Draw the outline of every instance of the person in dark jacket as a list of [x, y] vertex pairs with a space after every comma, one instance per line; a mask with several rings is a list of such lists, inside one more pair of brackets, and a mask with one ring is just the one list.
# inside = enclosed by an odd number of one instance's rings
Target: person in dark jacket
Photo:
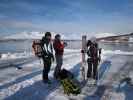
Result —
[[67, 44], [61, 41], [61, 37], [58, 33], [55, 37], [55, 39], [53, 45], [55, 52], [56, 63], [56, 67], [54, 72], [54, 76], [57, 80], [58, 78], [59, 72], [61, 71], [61, 67], [63, 63], [63, 58], [64, 48], [66, 45]]
[[87, 78], [92, 78], [96, 80], [97, 80], [97, 76], [98, 72], [97, 74], [98, 65], [100, 61], [100, 57], [101, 51], [98, 47], [98, 44], [95, 42], [91, 42], [93, 41], [88, 40], [87, 45], [88, 51], [87, 49], [88, 60], [87, 58], [88, 65]]
[[54, 61], [53, 50], [53, 49], [51, 41], [51, 33], [50, 32], [46, 32], [44, 37], [43, 37], [41, 41], [41, 45], [43, 50], [43, 54], [42, 57], [44, 66], [42, 78], [43, 78], [43, 82], [47, 83], [48, 82], [49, 82], [48, 74], [50, 70], [52, 61], [52, 58]]

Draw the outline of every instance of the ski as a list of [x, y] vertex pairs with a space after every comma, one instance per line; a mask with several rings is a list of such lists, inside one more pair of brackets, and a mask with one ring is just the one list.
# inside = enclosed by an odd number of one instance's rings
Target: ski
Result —
[[85, 60], [86, 56], [85, 57], [86, 53], [85, 55], [86, 48], [87, 50], [86, 42], [86, 38], [87, 38], [84, 34], [82, 37], [82, 49], [84, 52], [82, 53], [82, 57], [81, 70], [81, 75], [84, 82], [85, 80], [85, 73], [86, 75], [85, 70], [86, 70], [85, 68], [86, 62], [86, 58]]

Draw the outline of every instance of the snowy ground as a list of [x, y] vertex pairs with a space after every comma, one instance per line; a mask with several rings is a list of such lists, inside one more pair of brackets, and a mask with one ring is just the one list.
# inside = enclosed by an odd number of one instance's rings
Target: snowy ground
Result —
[[[27, 62], [27, 59], [30, 59], [29, 63], [23, 64], [15, 64], [18, 66], [22, 67], [22, 69], [18, 69], [9, 65], [9, 67], [4, 68], [3, 69], [2, 64], [0, 64], [0, 100], [52, 100], [132, 100], [133, 86], [129, 84], [125, 84], [127, 83], [124, 81], [120, 81], [122, 80], [126, 77], [132, 77], [133, 67], [132, 69], [133, 63], [133, 54], [132, 52], [112, 51], [107, 51], [103, 50], [102, 58], [102, 62], [100, 66], [102, 66], [107, 63], [109, 63], [108, 67], [109, 66], [104, 74], [102, 74], [100, 79], [99, 84], [97, 87], [88, 87], [86, 84], [82, 89], [82, 91], [80, 95], [74, 96], [72, 95], [68, 96], [63, 93], [63, 90], [59, 82], [53, 79], [53, 73], [55, 65], [55, 63], [53, 63], [50, 74], [49, 73], [50, 79], [51, 79], [53, 84], [49, 87], [46, 85], [42, 83], [42, 79], [41, 75], [43, 66], [41, 60], [39, 60], [32, 56], [24, 57]], [[65, 51], [64, 62], [63, 67], [67, 69], [72, 71], [77, 78], [78, 79], [80, 79], [79, 74], [80, 76], [81, 55], [79, 50], [67, 50]], [[7, 64], [11, 59], [13, 64], [17, 60], [19, 62], [24, 60], [19, 58], [15, 59], [15, 56], [12, 60], [12, 58], [8, 59]], [[3, 59], [1, 62], [0, 63], [4, 63], [3, 62]]]

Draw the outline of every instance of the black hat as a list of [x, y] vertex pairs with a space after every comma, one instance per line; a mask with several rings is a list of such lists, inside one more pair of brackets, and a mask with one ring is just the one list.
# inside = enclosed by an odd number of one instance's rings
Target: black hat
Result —
[[91, 45], [92, 41], [91, 43], [91, 40], [88, 40], [87, 43], [87, 47]]
[[58, 35], [55, 35], [56, 40], [59, 36], [60, 38], [60, 34], [56, 34]]
[[51, 33], [50, 32], [46, 32], [45, 35], [45, 37], [50, 36], [51, 36]]

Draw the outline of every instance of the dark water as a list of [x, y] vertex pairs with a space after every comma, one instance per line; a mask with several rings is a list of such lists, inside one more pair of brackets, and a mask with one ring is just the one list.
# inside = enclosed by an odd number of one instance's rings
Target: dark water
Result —
[[133, 43], [99, 43], [99, 46], [104, 49], [107, 50], [116, 51], [114, 50], [119, 50], [128, 52], [132, 52], [133, 50]]
[[10, 53], [18, 52], [31, 51], [32, 50], [31, 45], [32, 47], [32, 40], [27, 40], [23, 41], [9, 41], [5, 42], [7, 41], [1, 42], [0, 43], [0, 53], [5, 53], [12, 52]]
[[[21, 40], [17, 41], [8, 41], [0, 42], [0, 53], [6, 53], [10, 52], [12, 53], [17, 52], [21, 52], [28, 51], [26, 52], [32, 51], [32, 46], [31, 48], [32, 44], [32, 40]], [[99, 43], [99, 46], [104, 49], [107, 50], [113, 50], [111, 51], [118, 50], [130, 52], [133, 51], [133, 43]], [[81, 41], [67, 41], [68, 45], [66, 48], [69, 49], [81, 49]]]

